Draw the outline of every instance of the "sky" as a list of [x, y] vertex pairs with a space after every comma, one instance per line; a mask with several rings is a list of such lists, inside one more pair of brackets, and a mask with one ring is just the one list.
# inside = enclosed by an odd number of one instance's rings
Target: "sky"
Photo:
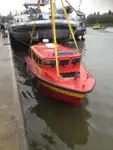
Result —
[[[82, 0], [81, 9], [80, 7], [81, 11], [82, 11], [87, 15], [91, 13], [100, 11], [102, 13], [107, 12], [109, 10], [113, 10], [113, 0]], [[24, 1], [29, 2], [35, 2], [38, 0], [6, 0], [8, 1], [4, 0], [1, 0], [0, 7], [0, 13], [3, 15], [7, 15], [10, 11], [11, 10], [13, 12], [22, 10], [25, 7], [21, 6], [26, 2]], [[68, 0], [73, 6], [76, 9], [78, 9], [79, 3], [80, 0]], [[61, 6], [60, 1], [61, 0], [56, 0], [57, 4], [57, 7], [60, 7]]]

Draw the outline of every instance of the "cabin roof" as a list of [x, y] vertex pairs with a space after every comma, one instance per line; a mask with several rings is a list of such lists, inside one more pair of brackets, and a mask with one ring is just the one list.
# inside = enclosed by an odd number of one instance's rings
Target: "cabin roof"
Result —
[[[52, 48], [52, 44], [47, 46], [47, 44], [37, 44], [39, 45], [35, 45], [31, 47], [32, 51], [38, 56], [44, 59], [54, 59], [55, 58], [54, 43]], [[78, 53], [75, 53], [74, 49], [69, 48], [61, 45], [57, 45], [57, 50], [58, 58], [67, 58], [80, 57], [80, 53], [76, 52]]]

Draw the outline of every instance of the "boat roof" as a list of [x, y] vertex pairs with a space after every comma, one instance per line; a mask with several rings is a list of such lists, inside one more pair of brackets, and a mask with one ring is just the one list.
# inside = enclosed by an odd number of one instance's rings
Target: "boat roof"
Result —
[[[38, 56], [44, 59], [55, 59], [55, 57], [54, 44], [52, 43], [48, 43], [46, 44], [39, 44], [32, 46], [31, 45], [31, 50]], [[76, 52], [75, 51], [74, 49], [66, 47], [67, 46], [57, 45], [57, 52], [58, 58], [68, 58], [79, 57], [81, 56], [80, 53]]]

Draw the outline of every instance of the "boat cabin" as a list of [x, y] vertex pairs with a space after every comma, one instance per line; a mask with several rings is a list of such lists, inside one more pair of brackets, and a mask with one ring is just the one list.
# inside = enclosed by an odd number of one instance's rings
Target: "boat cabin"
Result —
[[[74, 77], [75, 73], [77, 73], [79, 72], [81, 59], [81, 55], [70, 48], [60, 45], [58, 45], [57, 48], [58, 51], [57, 52], [58, 60], [59, 72], [61, 76], [61, 77], [65, 78]], [[54, 44], [52, 43], [47, 43], [45, 44], [41, 44], [35, 45], [31, 47], [31, 58], [34, 63], [38, 65], [41, 69], [46, 70], [55, 74], [56, 74], [56, 62], [54, 48]], [[77, 71], [75, 72], [75, 67]]]

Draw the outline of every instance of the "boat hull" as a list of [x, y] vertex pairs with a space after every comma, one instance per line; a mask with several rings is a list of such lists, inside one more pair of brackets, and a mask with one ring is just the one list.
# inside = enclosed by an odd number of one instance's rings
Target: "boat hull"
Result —
[[[51, 42], [53, 38], [52, 37], [52, 30], [51, 21], [47, 20], [49, 21], [38, 21], [36, 24], [35, 31], [33, 37], [33, 42], [42, 42], [43, 39], [49, 39]], [[31, 39], [30, 32], [31, 32], [34, 25], [34, 22], [30, 23], [22, 24], [18, 25], [14, 25], [11, 27], [10, 28], [10, 34], [15, 37], [27, 43], [30, 43], [30, 37]], [[56, 20], [56, 35], [57, 41], [66, 40], [69, 38], [70, 34], [70, 32], [68, 27], [68, 23], [65, 21], [60, 20]], [[76, 24], [73, 23], [72, 26], [72, 27], [75, 32], [76, 28]]]
[[[43, 39], [50, 39], [48, 40], [52, 41], [52, 29], [38, 29], [38, 27], [35, 31], [35, 35], [33, 37], [33, 42], [42, 42]], [[18, 32], [20, 31], [14, 32], [10, 32], [11, 35], [16, 38], [23, 41], [23, 42], [30, 43], [30, 30], [29, 32], [24, 30], [23, 32]], [[56, 34], [57, 41], [65, 40], [68, 39], [70, 34], [68, 29], [62, 29], [58, 28], [60, 29], [57, 28], [57, 36]]]
[[82, 26], [81, 28], [77, 28], [77, 30], [75, 34], [75, 38], [76, 37], [84, 36], [86, 34], [87, 30], [84, 26], [82, 29]]
[[56, 100], [63, 101], [69, 103], [70, 103], [75, 106], [80, 104], [82, 99], [84, 98], [85, 94], [78, 93], [74, 92], [70, 92], [70, 91], [59, 88], [52, 85], [49, 85], [49, 84], [42, 81], [39, 82], [39, 83], [41, 91], [47, 95], [47, 96], [52, 98]]

